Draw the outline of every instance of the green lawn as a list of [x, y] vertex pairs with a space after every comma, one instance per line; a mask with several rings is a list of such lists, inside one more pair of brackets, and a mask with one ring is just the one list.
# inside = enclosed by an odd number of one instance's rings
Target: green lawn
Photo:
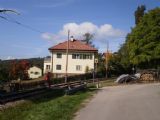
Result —
[[33, 98], [25, 102], [15, 106], [16, 107], [10, 107], [2, 111], [0, 111], [0, 120], [71, 120], [74, 116], [75, 112], [82, 106], [81, 103], [86, 99], [92, 96], [94, 92], [95, 91], [89, 90], [84, 91], [73, 95], [67, 96], [69, 95], [64, 95], [63, 91], [57, 90], [49, 90], [51, 91], [47, 91], [44, 95], [42, 95], [36, 98]]

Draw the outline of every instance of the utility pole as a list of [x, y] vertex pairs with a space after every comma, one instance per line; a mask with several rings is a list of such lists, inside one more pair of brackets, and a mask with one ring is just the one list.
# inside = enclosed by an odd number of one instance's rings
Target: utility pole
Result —
[[108, 65], [109, 53], [109, 43], [107, 39], [107, 51], [105, 57], [106, 69], [106, 78], [108, 78]]
[[69, 42], [70, 34], [70, 30], [68, 30], [68, 39], [67, 43], [66, 56], [66, 68], [65, 79], [65, 83], [67, 83], [68, 71], [68, 58], [69, 46]]

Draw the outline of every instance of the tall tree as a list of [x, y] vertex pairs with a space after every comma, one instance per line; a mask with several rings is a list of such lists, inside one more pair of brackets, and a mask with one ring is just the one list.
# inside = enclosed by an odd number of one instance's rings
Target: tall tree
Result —
[[[127, 47], [129, 55], [130, 62], [136, 65], [145, 64], [143, 65], [149, 66], [149, 64], [156, 65], [156, 66], [159, 64], [156, 64], [159, 60], [160, 62], [160, 8], [156, 8], [156, 9], [151, 10], [143, 16], [139, 22], [132, 30], [127, 39]], [[152, 63], [153, 61], [155, 64]]]
[[86, 44], [92, 45], [92, 40], [94, 36], [95, 35], [88, 33], [86, 33], [83, 35], [84, 39], [83, 41], [87, 43]]
[[135, 24], [137, 25], [141, 20], [145, 13], [146, 8], [145, 5], [140, 5], [142, 6], [138, 6], [137, 10], [135, 12]]
[[28, 61], [24, 60], [22, 60], [18, 62], [16, 61], [12, 61], [11, 65], [10, 76], [12, 79], [18, 79], [21, 78], [19, 79], [24, 80], [28, 79], [28, 74], [27, 70], [28, 70], [30, 65]]

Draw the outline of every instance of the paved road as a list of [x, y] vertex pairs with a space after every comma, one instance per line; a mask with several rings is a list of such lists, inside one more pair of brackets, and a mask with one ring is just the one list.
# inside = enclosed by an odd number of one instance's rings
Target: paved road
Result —
[[78, 112], [76, 117], [75, 120], [160, 120], [160, 86], [159, 82], [154, 84], [132, 85], [110, 87], [108, 87], [104, 88], [97, 93], [91, 101], [87, 104], [85, 108], [83, 108]]

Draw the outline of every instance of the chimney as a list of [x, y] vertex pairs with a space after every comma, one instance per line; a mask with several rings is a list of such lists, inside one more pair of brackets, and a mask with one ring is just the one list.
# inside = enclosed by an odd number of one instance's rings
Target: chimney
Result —
[[74, 40], [74, 37], [72, 36], [71, 35], [70, 39], [73, 43]]

